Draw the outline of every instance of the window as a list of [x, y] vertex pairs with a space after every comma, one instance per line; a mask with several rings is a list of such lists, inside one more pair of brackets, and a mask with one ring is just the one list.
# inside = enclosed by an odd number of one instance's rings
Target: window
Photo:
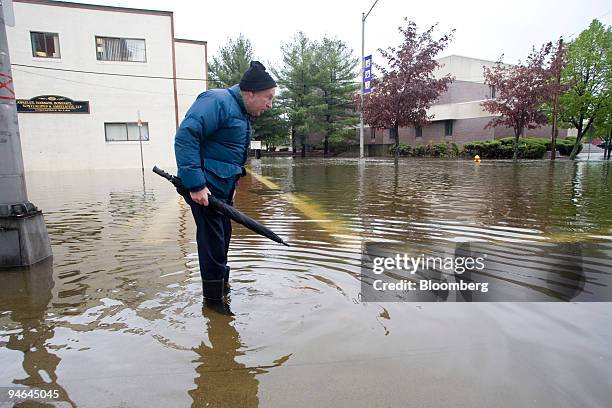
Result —
[[445, 136], [452, 136], [453, 132], [453, 121], [451, 120], [446, 120], [445, 123]]
[[146, 58], [145, 39], [139, 39], [116, 38], [106, 37], [100, 37], [96, 36], [96, 47], [97, 59], [101, 61], [119, 61], [142, 62], [146, 62]]
[[31, 36], [32, 52], [34, 57], [47, 58], [60, 58], [59, 37], [57, 33], [31, 32]]
[[420, 138], [422, 137], [422, 127], [420, 126], [415, 126], [415, 137]]
[[371, 140], [375, 140], [376, 136], [376, 131], [375, 133], [376, 129], [372, 127], [370, 129], [370, 136]]
[[397, 140], [398, 138], [399, 129], [397, 128], [389, 128], [389, 135], [391, 140]]
[[496, 97], [496, 90], [494, 85], [489, 85], [489, 98], [491, 99], [495, 99]]
[[139, 127], [137, 122], [132, 122], [128, 123], [105, 123], [105, 138], [107, 142], [124, 141], [139, 141], [140, 133], [142, 136], [142, 140], [148, 142], [149, 138], [148, 122], [143, 122], [139, 132]]

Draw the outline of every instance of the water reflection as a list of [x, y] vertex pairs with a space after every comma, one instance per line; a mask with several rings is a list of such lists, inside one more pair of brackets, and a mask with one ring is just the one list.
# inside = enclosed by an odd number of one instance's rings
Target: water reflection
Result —
[[[594, 306], [572, 305], [575, 309], [506, 305], [467, 305], [444, 309], [421, 304], [360, 304], [360, 253], [365, 242], [392, 243], [437, 249], [463, 242], [483, 242], [495, 246], [500, 262], [508, 264], [534, 242], [549, 246], [547, 251], [533, 251], [521, 262], [544, 265], [539, 274], [526, 276], [501, 270], [498, 279], [512, 277], [509, 288], [527, 284], [544, 295], [569, 300], [578, 292], [609, 290], [612, 255], [612, 177], [605, 163], [481, 162], [410, 160], [314, 160], [264, 159], [253, 163], [252, 174], [241, 180], [236, 200], [237, 208], [265, 224], [293, 245], [289, 248], [281, 247], [241, 227], [236, 227], [230, 250], [232, 315], [205, 308], [203, 313], [194, 226], [187, 206], [166, 181], [148, 175], [144, 192], [140, 170], [61, 174], [56, 177], [35, 173], [27, 176], [31, 199], [43, 208], [54, 251], [53, 269], [35, 279], [30, 275], [0, 273], [0, 367], [0, 383], [46, 383], [62, 389], [62, 398], [67, 404], [92, 405], [102, 398], [108, 406], [137, 405], [143, 402], [128, 395], [149, 395], [153, 404], [207, 406], [293, 405], [273, 386], [290, 380], [309, 385], [328, 367], [327, 378], [359, 365], [355, 361], [394, 360], [411, 367], [417, 357], [411, 352], [435, 345], [436, 350], [452, 349], [469, 360], [489, 367], [482, 374], [447, 353], [440, 359], [430, 356], [419, 374], [470, 372], [474, 379], [517, 378], [512, 389], [519, 389], [532, 399], [547, 399], [553, 407], [563, 403], [546, 387], [541, 395], [529, 386], [548, 372], [575, 372], [561, 361], [543, 356], [553, 343], [557, 355], [571, 355], [578, 344], [582, 355], [572, 360], [590, 373], [556, 386], [590, 398], [591, 406], [605, 400], [610, 369], [609, 334], [603, 329], [609, 310], [595, 311]], [[554, 269], [557, 262], [565, 263], [577, 243], [589, 277], [582, 281], [578, 269]], [[536, 374], [521, 371], [510, 363], [536, 348], [529, 361]], [[368, 375], [355, 378], [350, 387], [368, 390]], [[407, 377], [367, 368], [385, 381]], [[294, 389], [303, 399], [320, 388]], [[467, 301], [470, 294], [460, 294], [446, 300]], [[470, 342], [476, 332], [481, 342], [476, 347]], [[491, 405], [483, 399], [465, 405]], [[453, 348], [442, 341], [453, 338]], [[310, 375], [297, 375], [308, 367]], [[454, 279], [441, 273], [438, 279]]]
[[209, 302], [203, 310], [203, 315], [207, 320], [206, 324], [209, 346], [203, 342], [197, 347], [193, 349], [198, 355], [195, 381], [196, 389], [188, 391], [193, 400], [192, 407], [204, 407], [208, 406], [221, 407], [258, 407], [258, 381], [255, 376], [266, 371], [256, 368], [250, 368], [243, 364], [238, 363], [237, 359], [244, 354], [239, 335], [233, 324], [235, 319], [228, 305], [224, 305], [220, 302]]
[[[52, 322], [48, 322], [47, 310], [52, 297], [52, 290], [54, 286], [52, 260], [48, 259], [32, 267], [20, 270], [3, 272], [0, 288], [0, 309], [10, 321], [3, 324], [1, 346], [22, 353], [22, 366], [25, 376], [13, 379], [12, 384], [52, 392], [57, 391], [59, 396], [55, 401], [64, 401], [75, 407], [77, 406], [70, 398], [66, 390], [58, 379], [56, 372], [61, 359], [49, 349], [48, 343], [55, 337], [55, 328]], [[35, 403], [25, 401], [19, 403], [14, 406], [24, 406]], [[8, 325], [14, 329], [5, 332]]]

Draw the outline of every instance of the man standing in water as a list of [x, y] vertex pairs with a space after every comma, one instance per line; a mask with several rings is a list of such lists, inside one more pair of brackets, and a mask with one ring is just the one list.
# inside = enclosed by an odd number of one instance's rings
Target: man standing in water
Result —
[[271, 108], [276, 86], [275, 82], [260, 62], [252, 61], [249, 68], [241, 78], [240, 83], [227, 89], [213, 89], [200, 94], [185, 116], [175, 136], [175, 153], [179, 177], [184, 185], [190, 191], [190, 196], [185, 198], [190, 207], [197, 226], [197, 242], [200, 270], [203, 286], [203, 295], [205, 299], [220, 300], [228, 289], [229, 273], [230, 269], [227, 265], [227, 256], [231, 235], [231, 224], [229, 218], [208, 208], [208, 195], [212, 195], [218, 199], [232, 205], [238, 179], [245, 174], [244, 166], [246, 162], [250, 142], [251, 126], [250, 120]]

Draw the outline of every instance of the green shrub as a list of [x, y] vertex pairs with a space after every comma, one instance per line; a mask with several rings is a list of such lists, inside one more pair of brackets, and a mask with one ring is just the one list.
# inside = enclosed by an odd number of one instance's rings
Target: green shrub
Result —
[[[560, 154], [565, 156], [569, 156], [570, 155], [576, 140], [576, 138], [574, 137], [567, 137], [569, 138], [559, 139], [557, 142], [557, 148]], [[578, 150], [578, 154], [582, 151], [583, 147], [582, 143], [580, 143]]]
[[551, 140], [547, 138], [524, 138], [520, 139], [520, 140], [528, 142], [530, 144], [540, 144], [545, 146], [545, 151], [550, 151], [551, 149]]
[[420, 146], [415, 146], [413, 150], [413, 155], [416, 157], [424, 157], [426, 154], [426, 146], [422, 145], [418, 145]]
[[[478, 154], [481, 159], [512, 159], [514, 152], [514, 138], [510, 137], [497, 140], [490, 140], [481, 142], [477, 141], [465, 143], [463, 149], [464, 155], [470, 158]], [[519, 138], [518, 157], [524, 159], [538, 159], [543, 157], [546, 151], [547, 139], [539, 138]]]
[[[402, 156], [409, 156], [411, 153], [412, 148], [410, 145], [400, 144], [399, 145], [399, 155]], [[390, 155], [395, 155], [396, 146], [394, 143], [389, 150]]]
[[415, 146], [412, 151], [412, 155], [415, 157], [431, 157], [448, 158], [457, 157], [459, 153], [459, 147], [454, 143], [448, 143], [443, 142], [439, 143]]
[[429, 151], [430, 156], [435, 157], [446, 157], [448, 154], [449, 149], [447, 145], [444, 143], [438, 143], [436, 144], [430, 145], [430, 153]]
[[546, 145], [539, 143], [527, 143], [523, 144], [519, 144], [518, 154], [518, 158], [523, 159], [541, 159], [545, 155], [546, 149]]

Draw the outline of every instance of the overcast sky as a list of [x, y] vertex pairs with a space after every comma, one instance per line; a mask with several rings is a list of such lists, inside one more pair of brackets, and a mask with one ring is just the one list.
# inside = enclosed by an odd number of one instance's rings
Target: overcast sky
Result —
[[[608, 0], [514, 0], [510, 1], [482, 0], [430, 0], [420, 1], [398, 0], [379, 0], [366, 21], [365, 54], [372, 54], [377, 58], [376, 49], [399, 44], [400, 38], [397, 29], [405, 17], [415, 21], [420, 29], [438, 22], [440, 34], [456, 28], [454, 40], [440, 56], [455, 54], [496, 61], [503, 52], [505, 62], [512, 63], [525, 58], [532, 46], [555, 40], [562, 35], [567, 40], [573, 38], [595, 18], [607, 24], [612, 24], [612, 2]], [[374, 0], [244, 1], [201, 1], [175, 0], [171, 2], [154, 0], [84, 0], [88, 3], [174, 11], [175, 17], [175, 37], [209, 41], [209, 60], [226, 41], [242, 33], [252, 41], [257, 58], [264, 62], [280, 62], [280, 44], [289, 41], [299, 29], [314, 40], [326, 34], [346, 41], [354, 50], [356, 57], [361, 54], [361, 13], [369, 10]]]

